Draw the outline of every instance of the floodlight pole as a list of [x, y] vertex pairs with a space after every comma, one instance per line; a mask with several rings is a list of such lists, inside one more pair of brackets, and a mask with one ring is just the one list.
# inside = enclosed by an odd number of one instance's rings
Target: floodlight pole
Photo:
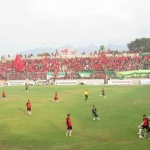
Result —
[[110, 36], [109, 38], [109, 51], [110, 49]]
[[43, 55], [45, 51], [45, 49], [44, 44], [46, 43], [43, 43]]

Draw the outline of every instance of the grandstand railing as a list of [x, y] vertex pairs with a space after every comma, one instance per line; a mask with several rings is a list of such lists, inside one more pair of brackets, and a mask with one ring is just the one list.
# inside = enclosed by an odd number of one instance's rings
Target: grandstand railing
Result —
[[[49, 77], [47, 76], [47, 72], [34, 72], [36, 73], [26, 72], [15, 73], [13, 72], [14, 73], [9, 73], [3, 74], [3, 79], [6, 80], [27, 80], [25, 79], [33, 80], [37, 80], [41, 79], [39, 80], [56, 79], [63, 79], [61, 80], [67, 79], [71, 79], [69, 80], [76, 79], [103, 79], [107, 81], [107, 80], [114, 79], [124, 79], [123, 76], [118, 75], [118, 73], [114, 71], [93, 71], [89, 76], [85, 75], [85, 76], [83, 75], [81, 76], [80, 72], [75, 72], [76, 71], [72, 72], [68, 72], [64, 74], [66, 75], [63, 76], [59, 76], [58, 74], [53, 74], [53, 76]], [[150, 74], [149, 72], [144, 74], [143, 73], [136, 75], [132, 75], [131, 78], [150, 78]]]
[[[33, 80], [37, 80], [41, 79], [42, 80], [46, 80], [48, 79], [47, 74], [47, 72], [38, 72], [34, 73], [28, 72], [21, 72], [19, 73], [6, 73], [6, 77], [4, 77], [4, 79], [11, 80], [27, 80], [25, 79]], [[79, 73], [80, 72], [71, 72], [65, 73], [65, 74], [62, 78], [62, 76], [60, 77], [56, 75], [58, 74], [53, 74], [55, 75], [49, 78], [54, 79], [82, 79], [80, 78], [84, 79], [82, 78], [87, 79], [105, 79], [106, 75], [105, 72], [101, 71], [94, 71], [91, 75], [87, 76], [85, 76], [81, 77]]]

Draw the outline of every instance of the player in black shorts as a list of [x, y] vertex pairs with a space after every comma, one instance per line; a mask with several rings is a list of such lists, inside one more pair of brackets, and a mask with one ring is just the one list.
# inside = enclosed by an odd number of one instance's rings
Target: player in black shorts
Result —
[[98, 95], [101, 96], [102, 96], [106, 99], [104, 88], [102, 88], [102, 95]]
[[[149, 124], [148, 122], [148, 126], [145, 127], [146, 131], [144, 135], [143, 134], [143, 138], [144, 136], [145, 138], [148, 133], [149, 137], [148, 139], [150, 139], [150, 129]], [[150, 116], [146, 119], [149, 119], [146, 121], [150, 122]]]
[[146, 129], [146, 131], [144, 135], [144, 137], [146, 137], [147, 131], [148, 129], [149, 131], [148, 127], [149, 129], [149, 123], [150, 119], [145, 116], [147, 115], [143, 115], [143, 122], [138, 126], [139, 130], [140, 131], [136, 134], [138, 134], [140, 138], [143, 138], [142, 134], [141, 136], [142, 130]]
[[84, 93], [85, 97], [85, 102], [88, 98], [88, 93], [87, 88]]
[[92, 111], [93, 119], [95, 122], [95, 118], [96, 116], [99, 121], [100, 119], [97, 113], [97, 108], [96, 110], [95, 105], [93, 105]]
[[25, 92], [28, 92], [28, 85], [29, 84], [25, 83]]

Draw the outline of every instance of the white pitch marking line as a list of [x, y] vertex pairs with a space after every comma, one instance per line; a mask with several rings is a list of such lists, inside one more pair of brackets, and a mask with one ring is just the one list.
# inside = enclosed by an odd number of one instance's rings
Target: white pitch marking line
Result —
[[134, 104], [137, 106], [146, 108], [150, 108], [150, 107], [142, 106], [137, 104], [137, 102], [141, 101], [143, 100], [137, 100], [139, 101], [135, 101]]

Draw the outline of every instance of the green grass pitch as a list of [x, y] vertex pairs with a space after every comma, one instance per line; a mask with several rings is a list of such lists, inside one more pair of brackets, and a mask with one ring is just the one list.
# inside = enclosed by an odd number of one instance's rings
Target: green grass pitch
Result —
[[[94, 150], [135, 150], [148, 149], [150, 140], [148, 138], [140, 139], [137, 134], [138, 130], [137, 126], [141, 123], [143, 114], [150, 116], [150, 86], [104, 86], [107, 99], [99, 96], [101, 94], [102, 86], [93, 86], [80, 85], [76, 86], [29, 86], [29, 92], [25, 94], [25, 90], [24, 86], [0, 87], [1, 91], [5, 90], [7, 96], [7, 100], [0, 99], [0, 150]], [[72, 137], [65, 137], [66, 129], [65, 119], [68, 113], [70, 113], [73, 127]], [[95, 105], [99, 113], [100, 121], [93, 121], [91, 110], [93, 105]], [[32, 116], [26, 115], [26, 107], [25, 105], [28, 99], [31, 101], [32, 107]], [[52, 102], [55, 92], [58, 92], [58, 96], [60, 101], [59, 104]], [[84, 92], [86, 88], [89, 93], [89, 98], [86, 102], [84, 99]]]

